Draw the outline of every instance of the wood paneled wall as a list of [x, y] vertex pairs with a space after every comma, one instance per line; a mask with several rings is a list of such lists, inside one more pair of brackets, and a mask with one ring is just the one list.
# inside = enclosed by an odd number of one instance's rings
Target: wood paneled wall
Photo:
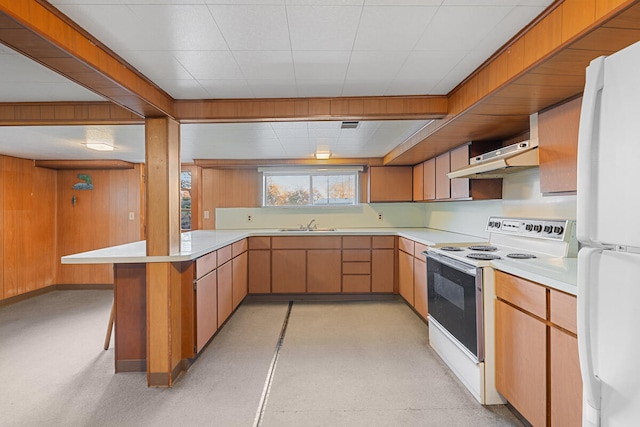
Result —
[[202, 217], [202, 229], [215, 229], [215, 208], [242, 207], [257, 207], [261, 206], [261, 182], [260, 175], [256, 169], [211, 169], [204, 168], [202, 171], [201, 192], [202, 196], [201, 210], [209, 212], [209, 218]]
[[[142, 165], [138, 165], [132, 170], [58, 170], [58, 213], [57, 217], [58, 235], [58, 258], [65, 255], [136, 241], [143, 239], [140, 222], [144, 200], [142, 192], [143, 174]], [[113, 269], [111, 264], [97, 265], [63, 265], [59, 263], [57, 284], [100, 284], [113, 283]], [[74, 190], [73, 185], [81, 181], [76, 175], [87, 174], [91, 176], [94, 190]], [[76, 197], [75, 207], [72, 204], [72, 196]], [[128, 216], [133, 212], [133, 220]]]
[[0, 298], [7, 298], [54, 284], [57, 263], [56, 238], [56, 186], [57, 178], [56, 171], [34, 167], [33, 161], [0, 155], [0, 205], [2, 209], [0, 216], [1, 227], [0, 234]]

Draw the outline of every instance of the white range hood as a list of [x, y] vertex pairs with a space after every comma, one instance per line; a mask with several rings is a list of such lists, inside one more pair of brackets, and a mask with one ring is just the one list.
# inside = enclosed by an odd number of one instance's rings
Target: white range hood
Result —
[[527, 168], [535, 167], [539, 165], [538, 151], [538, 142], [537, 113], [530, 115], [530, 140], [520, 142], [471, 158], [469, 165], [447, 174], [450, 179], [459, 178], [500, 178], [507, 174], [517, 172]]

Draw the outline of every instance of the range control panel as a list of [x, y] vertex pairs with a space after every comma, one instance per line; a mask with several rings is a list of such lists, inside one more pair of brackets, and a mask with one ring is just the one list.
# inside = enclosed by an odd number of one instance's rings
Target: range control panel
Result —
[[568, 236], [572, 222], [568, 220], [548, 220], [515, 218], [490, 217], [487, 224], [486, 231], [493, 233], [507, 234], [512, 235], [559, 240], [565, 240], [565, 236]]

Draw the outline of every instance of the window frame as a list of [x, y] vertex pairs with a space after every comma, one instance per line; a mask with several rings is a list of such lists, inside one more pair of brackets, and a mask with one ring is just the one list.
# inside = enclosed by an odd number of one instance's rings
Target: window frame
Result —
[[[324, 207], [331, 208], [356, 206], [360, 204], [360, 174], [363, 170], [363, 166], [356, 166], [352, 167], [306, 167], [265, 167], [257, 169], [261, 173], [262, 185], [262, 207], [269, 208], [313, 208]], [[271, 205], [267, 204], [267, 186], [268, 178], [274, 176], [308, 176], [309, 203], [297, 205], [293, 204], [281, 205]], [[330, 203], [327, 196], [327, 203], [314, 203], [312, 195], [313, 193], [313, 178], [319, 176], [346, 176], [353, 177], [354, 183], [354, 195], [352, 203]]]

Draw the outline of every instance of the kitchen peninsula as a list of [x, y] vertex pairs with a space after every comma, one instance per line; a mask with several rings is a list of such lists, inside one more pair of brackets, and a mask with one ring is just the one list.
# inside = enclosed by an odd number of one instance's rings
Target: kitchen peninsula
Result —
[[[482, 240], [474, 236], [425, 228], [352, 228], [327, 231], [283, 231], [272, 229], [196, 231], [182, 233], [179, 253], [168, 256], [145, 256], [145, 241], [131, 243], [62, 257], [62, 264], [114, 264], [115, 350], [115, 372], [147, 371], [148, 331], [155, 326], [147, 320], [146, 267], [149, 263], [170, 262], [180, 275], [180, 289], [176, 290], [180, 307], [172, 323], [174, 341], [169, 354], [174, 378], [188, 368], [209, 341], [248, 294], [275, 294], [304, 293], [327, 294], [398, 294], [398, 239], [424, 246], [470, 243]], [[527, 268], [516, 261], [500, 260], [493, 262], [497, 268], [575, 295], [575, 263], [570, 258], [541, 262]], [[276, 264], [280, 258], [298, 272], [295, 281], [305, 287], [294, 290], [286, 286], [279, 287], [287, 276], [273, 274], [283, 272]], [[386, 287], [376, 287], [376, 274], [386, 280]], [[153, 376], [148, 376], [148, 386], [165, 385], [154, 381]], [[356, 287], [346, 288], [345, 283], [357, 283]], [[255, 279], [263, 282], [256, 286]], [[415, 252], [416, 257], [424, 256]]]

